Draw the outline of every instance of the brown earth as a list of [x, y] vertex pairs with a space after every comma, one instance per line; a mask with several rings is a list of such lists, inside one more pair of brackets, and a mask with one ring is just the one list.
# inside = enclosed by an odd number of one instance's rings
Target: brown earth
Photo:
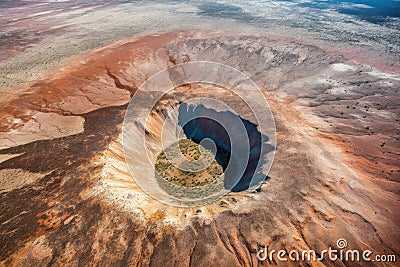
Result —
[[[63, 265], [216, 266], [258, 266], [257, 252], [264, 244], [273, 249], [313, 249], [317, 251], [334, 247], [338, 238], [346, 238], [350, 249], [369, 249], [375, 254], [392, 254], [400, 257], [399, 168], [399, 70], [389, 75], [365, 65], [359, 65], [345, 56], [291, 40], [271, 39], [267, 36], [239, 36], [217, 33], [172, 32], [122, 40], [84, 54], [59, 69], [48, 73], [44, 78], [0, 94], [0, 263], [5, 266]], [[203, 207], [189, 208], [172, 207], [158, 202], [141, 191], [128, 172], [123, 156], [121, 141], [122, 122], [128, 102], [139, 86], [154, 73], [174, 64], [197, 60], [209, 60], [228, 64], [245, 72], [262, 88], [275, 117], [278, 145], [275, 160], [267, 180], [262, 184], [261, 191], [231, 193], [216, 202]], [[322, 262], [303, 262], [302, 265], [355, 265], [359, 263], [326, 260]], [[228, 103], [236, 101], [233, 97], [216, 93], [216, 97], [223, 97]], [[283, 263], [265, 261], [264, 266]]]

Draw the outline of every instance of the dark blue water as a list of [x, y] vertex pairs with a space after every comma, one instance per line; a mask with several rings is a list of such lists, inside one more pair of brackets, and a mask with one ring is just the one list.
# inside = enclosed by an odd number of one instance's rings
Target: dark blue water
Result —
[[[303, 2], [299, 0], [271, 0], [271, 2], [290, 2], [295, 3], [297, 7], [304, 7], [316, 10], [320, 9], [322, 13], [329, 10], [334, 10], [340, 13], [355, 16], [353, 17], [373, 23], [380, 23], [388, 21], [391, 18], [400, 18], [400, 0], [316, 0], [308, 2]], [[260, 18], [255, 18], [243, 11], [243, 9], [228, 2], [222, 3], [210, 1], [206, 1], [204, 2], [200, 2], [199, 8], [200, 10], [199, 14], [222, 18], [232, 18], [249, 22], [256, 20], [260, 20]], [[265, 0], [261, 2], [269, 2]], [[294, 9], [292, 12], [296, 12]]]
[[[304, 3], [299, 3], [300, 6], [313, 8], [326, 9], [334, 9], [339, 12], [344, 14], [353, 15], [360, 19], [368, 21], [372, 23], [378, 23], [386, 21], [389, 18], [400, 18], [400, 1], [392, 0], [313, 0], [315, 1]], [[363, 6], [354, 6], [356, 5], [365, 5]]]

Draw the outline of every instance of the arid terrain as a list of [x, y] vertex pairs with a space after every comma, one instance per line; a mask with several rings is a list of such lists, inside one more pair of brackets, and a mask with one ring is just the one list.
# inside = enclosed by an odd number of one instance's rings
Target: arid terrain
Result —
[[[266, 245], [271, 249], [322, 251], [335, 246], [338, 239], [346, 239], [349, 249], [370, 250], [375, 254], [395, 255], [400, 261], [400, 134], [400, 66], [389, 52], [383, 57], [367, 47], [342, 47], [282, 34], [262, 32], [257, 33], [191, 29], [125, 35], [113, 42], [107, 38], [88, 47], [78, 49], [60, 59], [39, 64], [32, 77], [27, 77], [20, 66], [33, 60], [26, 55], [42, 58], [38, 52], [43, 46], [20, 52], [1, 50], [0, 70], [10, 72], [2, 78], [3, 86], [0, 95], [0, 266], [13, 266], [262, 266], [277, 265], [360, 266], [366, 263], [337, 261], [297, 262], [258, 261], [257, 252]], [[129, 102], [143, 83], [154, 74], [168, 67], [195, 61], [212, 61], [232, 66], [249, 76], [260, 88], [274, 116], [276, 131], [275, 157], [267, 178], [255, 189], [232, 191], [216, 201], [199, 206], [184, 207], [165, 204], [146, 194], [136, 182], [125, 161], [122, 139], [123, 122]], [[202, 89], [188, 85], [184, 94], [176, 95], [177, 101], [204, 96], [215, 98], [243, 110], [240, 116], [252, 123], [256, 123], [236, 96], [228, 90]], [[156, 137], [165, 118], [161, 115], [151, 121], [146, 131]], [[155, 109], [166, 109], [160, 103]], [[156, 87], [148, 96], [158, 92]], [[385, 263], [393, 267], [397, 263]]]

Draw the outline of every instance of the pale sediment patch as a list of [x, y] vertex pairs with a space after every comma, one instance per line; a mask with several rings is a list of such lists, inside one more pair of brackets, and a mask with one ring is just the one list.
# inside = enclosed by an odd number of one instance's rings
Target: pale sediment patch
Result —
[[393, 73], [389, 73], [385, 72], [375, 69], [367, 73], [370, 74], [372, 76], [383, 79], [388, 79], [400, 81], [400, 75]]
[[22, 169], [4, 169], [0, 170], [0, 193], [12, 191], [12, 190], [24, 187], [24, 186], [29, 185], [43, 178], [46, 174], [30, 172]]
[[355, 67], [347, 64], [341, 63], [338, 63], [334, 64], [330, 67], [335, 71], [339, 72], [354, 71], [356, 68]]
[[20, 154], [6, 154], [0, 155], [0, 163], [2, 163], [8, 160], [16, 157], [22, 154], [22, 153]]
[[83, 132], [84, 118], [79, 116], [65, 116], [54, 113], [47, 113], [37, 112], [33, 114], [28, 122], [24, 123], [20, 120], [13, 118], [12, 120], [18, 124], [14, 129], [11, 129], [7, 132], [0, 133], [0, 147], [13, 147], [29, 143], [40, 140], [48, 140], [76, 134]]

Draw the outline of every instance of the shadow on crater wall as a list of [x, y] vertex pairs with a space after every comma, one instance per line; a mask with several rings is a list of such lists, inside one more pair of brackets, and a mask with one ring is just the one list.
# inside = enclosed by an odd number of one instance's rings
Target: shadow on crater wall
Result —
[[[267, 143], [269, 137], [261, 134], [258, 130], [256, 125], [245, 119], [229, 111], [224, 111], [220, 112], [207, 108], [203, 105], [189, 105], [182, 103], [179, 108], [178, 124], [182, 127], [186, 137], [197, 143], [206, 138], [213, 140], [217, 147], [216, 161], [223, 167], [225, 176], [224, 181], [225, 189], [229, 189], [233, 192], [237, 192], [244, 191], [270, 177], [262, 173], [262, 168], [267, 162], [266, 155], [274, 150], [274, 146]], [[248, 153], [248, 160], [242, 176], [238, 178], [237, 170], [243, 170], [244, 166], [236, 166], [238, 161], [236, 160], [237, 156], [232, 154], [232, 143], [227, 131], [223, 125], [229, 125], [230, 128], [239, 128], [244, 126], [247, 136], [243, 136], [243, 142], [246, 142], [244, 138], [248, 139], [250, 150], [241, 152]], [[227, 167], [230, 162], [231, 157], [233, 168], [227, 172]], [[239, 123], [243, 125], [234, 126]], [[231, 184], [233, 180], [235, 184]]]

